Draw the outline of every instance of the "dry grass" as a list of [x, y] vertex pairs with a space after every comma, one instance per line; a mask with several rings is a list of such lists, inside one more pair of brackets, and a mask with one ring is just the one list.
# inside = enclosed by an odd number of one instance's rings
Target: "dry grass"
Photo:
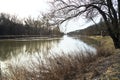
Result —
[[[3, 75], [3, 79], [1, 80], [76, 80], [76, 75], [78, 75], [79, 73], [80, 80], [84, 80], [84, 74], [88, 72], [90, 70], [87, 70], [89, 65], [93, 62], [94, 62], [100, 57], [106, 57], [110, 55], [111, 55], [111, 51], [102, 50], [102, 48], [100, 48], [95, 56], [94, 54], [87, 51], [88, 56], [82, 54], [84, 53], [78, 53], [75, 55], [74, 56], [72, 55], [56, 56], [58, 57], [54, 56], [52, 58], [48, 58], [46, 59], [46, 63], [45, 63], [41, 60], [40, 60], [41, 58], [38, 59], [38, 62], [40, 63], [34, 63], [31, 61], [32, 63], [29, 68], [24, 66], [13, 65], [12, 62], [10, 65], [9, 63], [8, 70], [9, 68], [9, 73], [5, 73], [5, 75]], [[96, 71], [95, 74], [97, 74]]]
[[98, 36], [91, 36], [88, 38], [90, 38], [97, 41], [96, 45], [97, 43], [96, 49], [97, 47], [97, 55], [100, 56], [106, 56], [106, 57], [115, 53], [117, 52], [115, 52], [116, 50], [113, 43], [112, 38], [111, 40], [110, 36], [104, 36], [106, 37]]
[[113, 42], [110, 36], [100, 37], [102, 36], [90, 36], [90, 38], [95, 40], [99, 43], [98, 44], [99, 47], [108, 48], [115, 49]]
[[[113, 54], [114, 52], [114, 48], [113, 48], [111, 40], [110, 41], [108, 37], [96, 39], [100, 40], [99, 45], [97, 48], [97, 53], [95, 54], [91, 53], [93, 52], [86, 51], [87, 55], [87, 56], [83, 53], [81, 52], [77, 53], [75, 52], [70, 55], [57, 56], [53, 56], [45, 59], [47, 61], [45, 62], [37, 57], [38, 63], [34, 63], [34, 61], [31, 61], [32, 64], [29, 65], [29, 67], [22, 66], [14, 65], [12, 63], [8, 65], [9, 72], [4, 74], [2, 77], [2, 80], [78, 80], [90, 80], [97, 75], [99, 75], [99, 73], [94, 69], [95, 65], [90, 66], [92, 65], [90, 64], [97, 62], [100, 58], [104, 58], [109, 56]], [[76, 54], [77, 55], [72, 55], [72, 54]], [[88, 74], [89, 73], [91, 74]]]

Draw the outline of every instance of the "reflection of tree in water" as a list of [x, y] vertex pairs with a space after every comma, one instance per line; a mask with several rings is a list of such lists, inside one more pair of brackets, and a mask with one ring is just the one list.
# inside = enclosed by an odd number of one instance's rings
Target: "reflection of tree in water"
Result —
[[26, 52], [31, 54], [34, 53], [38, 52], [36, 53], [40, 52], [44, 54], [46, 54], [52, 47], [58, 43], [59, 43], [59, 42], [58, 38], [57, 40], [48, 40], [34, 41], [30, 41], [25, 44], [27, 44], [26, 47]]
[[57, 39], [53, 40], [41, 40], [27, 41], [0, 41], [0, 60], [4, 60], [3, 61], [7, 59], [11, 58], [11, 56], [17, 56], [18, 54], [22, 54], [26, 53], [30, 54], [39, 53], [44, 53], [42, 54], [47, 55], [48, 51], [55, 45], [58, 43], [59, 43], [59, 39], [55, 40]]
[[15, 55], [17, 54], [19, 48], [19, 53], [22, 49], [23, 44], [20, 43], [15, 41], [1, 41], [0, 44], [0, 58], [1, 60], [5, 60], [9, 58], [10, 58], [10, 57], [12, 54]]

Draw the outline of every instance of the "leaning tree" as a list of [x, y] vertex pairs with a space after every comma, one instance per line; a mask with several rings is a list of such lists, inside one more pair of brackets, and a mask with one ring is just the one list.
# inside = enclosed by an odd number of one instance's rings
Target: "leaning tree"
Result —
[[52, 9], [54, 9], [53, 13], [54, 11], [54, 15], [60, 22], [61, 23], [62, 23], [68, 20], [72, 19], [76, 17], [83, 16], [87, 19], [90, 20], [98, 16], [102, 16], [103, 19], [105, 23], [110, 36], [113, 40], [115, 48], [120, 48], [120, 0], [54, 0], [51, 2], [54, 8]]

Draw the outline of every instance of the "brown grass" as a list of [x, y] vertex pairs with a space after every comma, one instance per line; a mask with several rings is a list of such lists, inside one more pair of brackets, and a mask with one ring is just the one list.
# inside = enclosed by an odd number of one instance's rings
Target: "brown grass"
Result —
[[[31, 61], [32, 64], [28, 65], [30, 66], [29, 68], [24, 66], [13, 65], [12, 63], [10, 64], [9, 64], [8, 68], [9, 72], [4, 74], [2, 77], [2, 80], [90, 80], [94, 77], [100, 74], [96, 71], [95, 67], [94, 69], [95, 65], [90, 65], [93, 63], [97, 62], [99, 59], [107, 57], [113, 54], [114, 53], [114, 49], [112, 45], [113, 43], [108, 38], [104, 39], [100, 38], [98, 39], [102, 41], [98, 41], [99, 43], [98, 47], [97, 48], [97, 53], [95, 54], [91, 53], [93, 52], [86, 51], [87, 55], [87, 56], [83, 54], [85, 53], [79, 52], [75, 52], [70, 55], [54, 56], [45, 59], [46, 61], [47, 62], [42, 61], [40, 57], [38, 58], [37, 56], [38, 63], [33, 63], [35, 62]], [[77, 55], [72, 55], [72, 54], [76, 54]]]
[[106, 37], [98, 36], [91, 36], [88, 38], [90, 38], [97, 41], [98, 45], [97, 46], [105, 48], [108, 48], [115, 49], [112, 39], [110, 36], [104, 36]]
[[[84, 74], [88, 72], [89, 71], [88, 68], [92, 62], [95, 62], [98, 58], [102, 57], [106, 57], [111, 55], [111, 51], [101, 48], [98, 48], [97, 54], [95, 56], [92, 52], [91, 54], [88, 50], [87, 53], [88, 55], [87, 56], [82, 53], [77, 53], [77, 54], [73, 56], [73, 55], [56, 56], [54, 56], [51, 58], [47, 58], [46, 61], [48, 63], [44, 63], [41, 59], [40, 61], [41, 58], [38, 59], [38, 62], [40, 63], [33, 63], [29, 66], [33, 66], [28, 68], [30, 69], [26, 68], [28, 67], [15, 65], [11, 64], [13, 63], [9, 64], [8, 69], [9, 69], [9, 73], [5, 73], [5, 75], [3, 75], [3, 79], [1, 80], [76, 80], [77, 75], [79, 74], [79, 78], [80, 80], [84, 80], [85, 78]], [[93, 73], [97, 74], [96, 71]]]

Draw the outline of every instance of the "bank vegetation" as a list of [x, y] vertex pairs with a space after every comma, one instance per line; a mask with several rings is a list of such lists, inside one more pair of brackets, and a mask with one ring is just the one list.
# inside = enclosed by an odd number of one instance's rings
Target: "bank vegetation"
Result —
[[[96, 79], [105, 80], [110, 79], [110, 80], [114, 79], [119, 80], [119, 71], [117, 72], [113, 71], [115, 72], [113, 74], [109, 72], [112, 69], [116, 69], [117, 66], [118, 70], [120, 69], [119, 67], [120, 63], [119, 65], [120, 59], [119, 61], [120, 55], [120, 54], [113, 54], [116, 53], [116, 50], [113, 50], [116, 48], [108, 47], [110, 48], [105, 48], [105, 47], [107, 44], [105, 40], [105, 39], [103, 39], [104, 41], [97, 47], [97, 51], [95, 55], [93, 52], [86, 51], [85, 53], [81, 52], [75, 52], [68, 55], [58, 56], [54, 56], [46, 58], [45, 57], [45, 61], [40, 58], [42, 57], [36, 57], [38, 61], [38, 63], [34, 63], [34, 61], [31, 61], [32, 64], [29, 65], [29, 67], [23, 66], [13, 65], [13, 63], [9, 63], [8, 65], [8, 69], [9, 71], [4, 74], [2, 74], [2, 80], [38, 80], [91, 80]], [[95, 40], [96, 38], [98, 41], [102, 38], [90, 37]], [[111, 39], [110, 42], [111, 44]], [[71, 55], [74, 54], [76, 55]], [[86, 54], [88, 55], [83, 55]], [[116, 58], [115, 60], [113, 59]], [[109, 38], [105, 38], [107, 39]], [[23, 65], [22, 63], [21, 65]]]
[[19, 19], [17, 16], [4, 13], [0, 13], [0, 39], [7, 38], [16, 38], [25, 37], [23, 38], [28, 37], [37, 37], [52, 36], [59, 36], [64, 34], [62, 32], [61, 34], [59, 27], [52, 23], [50, 23], [50, 17], [49, 17], [45, 15], [41, 16], [43, 17], [37, 17], [39, 18], [35, 19], [31, 17], [25, 18], [23, 19]]

